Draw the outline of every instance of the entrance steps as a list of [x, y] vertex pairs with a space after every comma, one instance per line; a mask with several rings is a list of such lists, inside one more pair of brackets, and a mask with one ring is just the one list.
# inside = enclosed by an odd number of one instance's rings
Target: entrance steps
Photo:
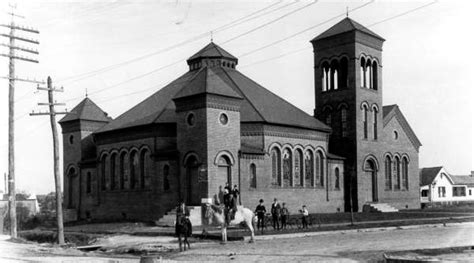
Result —
[[[173, 209], [169, 211], [162, 217], [156, 221], [155, 222], [156, 226], [169, 227], [173, 227], [175, 226], [176, 216], [176, 208], [173, 208]], [[202, 219], [201, 221], [202, 214], [202, 210], [201, 206], [187, 206], [187, 208], [189, 212], [189, 218], [193, 226], [198, 226], [202, 225]]]
[[385, 203], [368, 203], [363, 206], [363, 212], [397, 212], [400, 211], [389, 204]]

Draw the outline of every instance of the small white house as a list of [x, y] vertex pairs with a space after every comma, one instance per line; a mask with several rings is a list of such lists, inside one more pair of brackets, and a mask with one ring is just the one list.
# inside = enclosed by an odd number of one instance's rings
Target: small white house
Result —
[[422, 205], [431, 204], [456, 203], [469, 201], [474, 202], [474, 178], [473, 174], [466, 176], [462, 176], [450, 175], [445, 168], [440, 166], [441, 167], [436, 167], [422, 168], [420, 171], [420, 196]]

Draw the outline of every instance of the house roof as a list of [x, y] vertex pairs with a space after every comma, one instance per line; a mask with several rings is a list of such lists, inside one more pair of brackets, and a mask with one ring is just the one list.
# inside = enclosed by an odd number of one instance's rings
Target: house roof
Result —
[[213, 42], [211, 42], [187, 60], [188, 61], [194, 60], [200, 58], [225, 58], [237, 61], [237, 58], [232, 55], [231, 54], [220, 47]]
[[[184, 97], [206, 92], [231, 97], [242, 98], [240, 106], [240, 114], [241, 122], [258, 122], [330, 132], [332, 129], [305, 112], [261, 86], [235, 69], [221, 66], [209, 67], [204, 65], [198, 70], [193, 70], [189, 71], [115, 119], [96, 132], [97, 133], [156, 123], [171, 123], [176, 122], [175, 105], [172, 99]], [[220, 48], [217, 50], [224, 50]]]
[[434, 167], [422, 168], [420, 171], [420, 185], [422, 186], [431, 184], [435, 178], [443, 168], [442, 166], [437, 166], [439, 167]]
[[470, 176], [462, 175], [451, 175], [451, 179], [452, 179], [454, 184], [457, 185], [466, 185], [472, 187], [474, 187], [474, 177]]
[[327, 38], [344, 33], [350, 32], [353, 31], [359, 31], [367, 34], [377, 38], [381, 40], [386, 40], [380, 36], [362, 25], [348, 17], [347, 17], [342, 20], [330, 28], [311, 40], [311, 42]]
[[383, 106], [383, 119], [384, 127], [386, 126], [393, 117], [397, 118], [400, 124], [407, 135], [407, 136], [417, 150], [418, 152], [419, 147], [422, 145], [420, 141], [411, 127], [399, 108], [398, 105], [394, 104], [394, 105]]
[[60, 120], [59, 123], [62, 123], [75, 120], [87, 120], [92, 121], [107, 122], [112, 119], [108, 116], [106, 112], [105, 112], [90, 99], [87, 97], [83, 100], [75, 107]]
[[202, 94], [212, 94], [235, 98], [242, 99], [242, 97], [238, 94], [225, 82], [216, 73], [212, 68], [206, 67], [202, 67], [199, 71], [174, 97], [174, 99], [197, 95]]

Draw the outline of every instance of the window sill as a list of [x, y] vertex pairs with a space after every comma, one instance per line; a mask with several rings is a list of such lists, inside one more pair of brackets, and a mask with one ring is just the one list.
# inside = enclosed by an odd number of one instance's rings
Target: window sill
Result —
[[376, 90], [367, 88], [367, 87], [360, 86], [360, 89], [368, 91], [375, 93], [378, 93], [378, 89]]

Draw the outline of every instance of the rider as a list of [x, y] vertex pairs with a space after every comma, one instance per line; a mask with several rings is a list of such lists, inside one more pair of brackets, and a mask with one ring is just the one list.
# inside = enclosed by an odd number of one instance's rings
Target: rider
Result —
[[233, 221], [234, 217], [236, 210], [236, 201], [232, 193], [226, 188], [224, 190], [224, 202], [225, 210], [224, 208], [226, 223], [228, 224], [232, 219]]
[[178, 226], [184, 222], [182, 221], [186, 219], [187, 211], [185, 203], [181, 200], [178, 205], [177, 209], [176, 210], [176, 218], [175, 229], [177, 235], [178, 233]]

